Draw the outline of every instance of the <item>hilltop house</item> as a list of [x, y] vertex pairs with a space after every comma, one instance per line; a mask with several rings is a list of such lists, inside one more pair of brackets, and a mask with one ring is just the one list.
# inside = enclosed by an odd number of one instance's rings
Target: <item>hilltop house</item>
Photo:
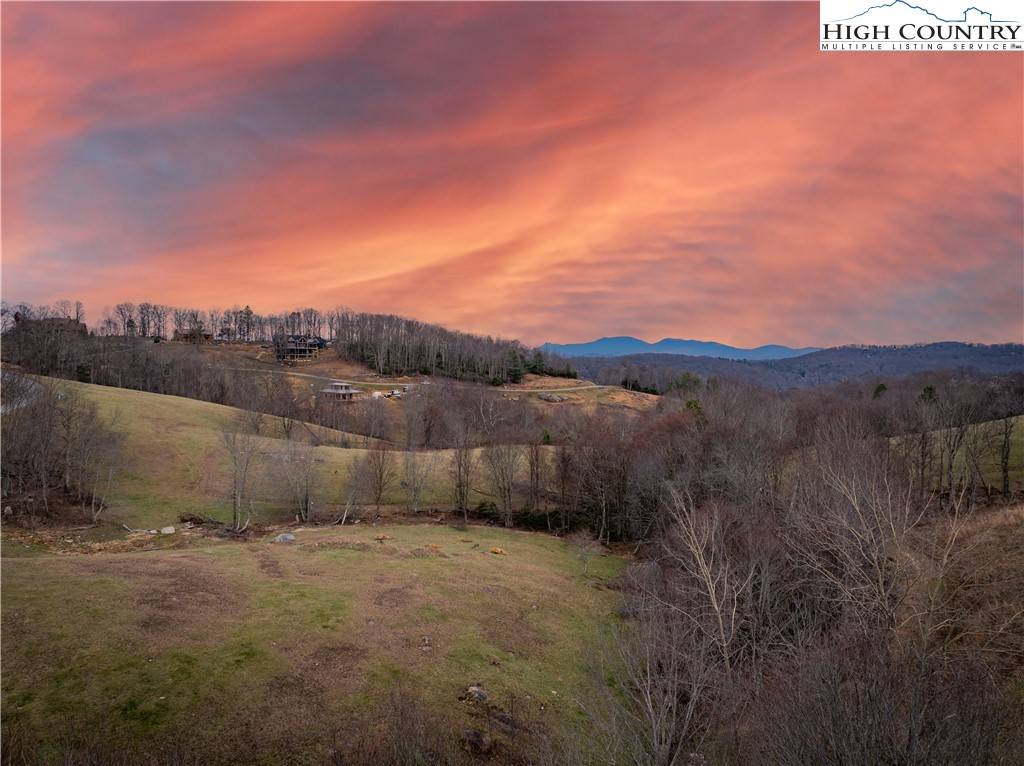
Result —
[[191, 343], [204, 343], [211, 342], [213, 338], [212, 333], [196, 329], [180, 330], [175, 329], [171, 338], [175, 341]]
[[78, 335], [88, 335], [88, 329], [85, 324], [72, 318], [64, 317], [52, 317], [37, 319], [26, 318], [19, 312], [15, 312], [13, 317], [15, 326], [23, 330], [31, 328], [40, 330], [48, 333]]
[[275, 337], [274, 341], [275, 355], [278, 362], [284, 364], [293, 364], [312, 361], [317, 358], [321, 350], [326, 349], [327, 341], [322, 338], [314, 336], [284, 335]]

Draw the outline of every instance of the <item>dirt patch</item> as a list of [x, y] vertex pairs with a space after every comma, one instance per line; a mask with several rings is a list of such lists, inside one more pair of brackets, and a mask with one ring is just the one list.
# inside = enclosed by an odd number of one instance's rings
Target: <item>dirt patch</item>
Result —
[[270, 577], [279, 579], [284, 577], [284, 572], [275, 556], [268, 550], [261, 548], [250, 548], [257, 560], [257, 563], [261, 572]]
[[374, 599], [373, 603], [377, 606], [392, 608], [396, 608], [406, 606], [412, 601], [411, 588], [407, 586], [390, 588], [379, 593]]
[[301, 670], [305, 673], [325, 673], [329, 674], [348, 673], [361, 661], [367, 656], [366, 649], [350, 644], [342, 643], [325, 645], [319, 647], [305, 657], [300, 664]]
[[497, 614], [487, 620], [484, 632], [486, 639], [492, 644], [503, 651], [512, 653], [522, 658], [529, 658], [536, 650], [549, 642], [548, 638], [529, 622], [527, 614], [522, 613], [517, 615]]
[[284, 673], [271, 678], [262, 689], [263, 693], [253, 703], [229, 714], [226, 718], [223, 729], [230, 744], [230, 756], [219, 763], [269, 763], [296, 766], [313, 762], [324, 762], [323, 753], [324, 743], [331, 740], [330, 730], [335, 726], [326, 703], [325, 685], [312, 674]]
[[330, 538], [310, 543], [304, 544], [301, 547], [315, 550], [320, 549], [330, 550], [335, 549], [365, 551], [372, 551], [375, 547], [369, 543], [362, 541], [345, 538]]
[[132, 586], [132, 604], [136, 627], [150, 638], [173, 644], [183, 637], [203, 634], [202, 626], [207, 623], [240, 612], [243, 600], [234, 587], [223, 577], [210, 571], [204, 559], [192, 556], [158, 559], [141, 555], [112, 558], [98, 555], [76, 559], [74, 569], [89, 576], [114, 577]]
[[417, 547], [413, 549], [400, 551], [398, 555], [402, 558], [427, 558], [431, 557], [448, 558], [449, 556], [442, 551], [430, 548]]
[[555, 388], [574, 388], [594, 385], [590, 382], [574, 378], [546, 376], [528, 373], [516, 384], [507, 384], [504, 388], [508, 390], [541, 390]]

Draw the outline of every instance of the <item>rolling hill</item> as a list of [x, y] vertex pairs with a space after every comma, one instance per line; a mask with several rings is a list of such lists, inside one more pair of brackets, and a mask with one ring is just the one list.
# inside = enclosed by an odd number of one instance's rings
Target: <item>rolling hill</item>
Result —
[[[109, 493], [111, 519], [129, 526], [151, 528], [175, 523], [180, 513], [195, 513], [225, 520], [229, 519], [228, 495], [231, 482], [228, 466], [228, 456], [222, 443], [221, 426], [240, 413], [236, 408], [180, 397], [59, 380], [56, 385], [75, 387], [96, 404], [121, 438], [122, 469], [115, 475]], [[327, 517], [343, 506], [349, 479], [349, 468], [374, 442], [362, 436], [304, 424], [297, 436], [307, 439], [316, 434], [315, 458], [320, 512]], [[277, 419], [266, 415], [259, 442], [261, 454], [253, 481], [256, 495], [266, 499], [255, 504], [254, 521], [265, 523], [289, 520], [289, 503], [277, 473], [275, 460], [288, 446]], [[416, 459], [433, 463], [423, 502], [446, 505], [449, 500], [445, 478], [447, 450], [417, 452]], [[396, 506], [405, 500], [397, 479], [383, 500]], [[400, 458], [395, 457], [395, 471], [401, 473]]]
[[[558, 728], [578, 713], [576, 699], [588, 692], [587, 650], [612, 620], [619, 596], [607, 586], [625, 564], [620, 556], [600, 555], [584, 569], [575, 547], [550, 535], [471, 525], [363, 523], [292, 529], [294, 542], [272, 543], [273, 532], [232, 542], [177, 524], [178, 513], [191, 512], [226, 517], [227, 476], [219, 426], [237, 413], [232, 408], [178, 397], [60, 381], [95, 402], [119, 435], [126, 464], [111, 486], [112, 508], [101, 532], [78, 528], [28, 531], [6, 524], [0, 554], [4, 587], [2, 660], [5, 758], [13, 762], [284, 764], [374, 762], [357, 748], [367, 731], [400, 738], [408, 726], [421, 726], [457, 751], [463, 731], [479, 731], [499, 754], [513, 752], [524, 733]], [[348, 466], [363, 447], [316, 446], [319, 487], [325, 509], [340, 500]], [[291, 521], [286, 503], [255, 508], [259, 522]], [[259, 442], [268, 455], [285, 442], [270, 418]], [[124, 534], [121, 521], [138, 528], [175, 524], [172, 535]], [[318, 437], [338, 445], [357, 438], [321, 428]], [[465, 698], [469, 685], [482, 687], [485, 698]], [[270, 473], [258, 481], [266, 492], [274, 491]], [[418, 459], [441, 459], [437, 453], [419, 453]], [[439, 484], [430, 491], [441, 500], [445, 491]]]
[[906, 346], [850, 346], [819, 350], [798, 357], [769, 360], [741, 360], [661, 354], [645, 354], [596, 358], [581, 357], [573, 360], [582, 376], [604, 384], [615, 384], [627, 377], [638, 379], [646, 385], [663, 388], [683, 373], [737, 380], [776, 389], [812, 387], [871, 377], [891, 378], [926, 372], [950, 370], [971, 370], [985, 374], [1003, 374], [1024, 371], [1024, 344], [987, 345], [947, 342]]

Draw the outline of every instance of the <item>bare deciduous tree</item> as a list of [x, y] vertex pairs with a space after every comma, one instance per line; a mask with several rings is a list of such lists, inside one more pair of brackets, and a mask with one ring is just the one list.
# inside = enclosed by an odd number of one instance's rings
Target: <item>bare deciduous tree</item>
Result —
[[380, 442], [366, 451], [363, 466], [367, 491], [378, 513], [385, 497], [397, 478], [397, 472], [395, 466], [394, 453], [386, 443]]
[[231, 481], [232, 528], [238, 532], [244, 531], [251, 519], [252, 502], [248, 494], [250, 471], [261, 456], [261, 446], [259, 438], [247, 426], [236, 419], [232, 419], [224, 424], [221, 429], [222, 442], [228, 455]]
[[436, 460], [435, 454], [427, 451], [421, 451], [405, 450], [403, 454], [403, 481], [407, 494], [409, 509], [415, 513], [419, 512], [425, 491], [434, 472]]
[[511, 527], [513, 522], [515, 489], [522, 457], [522, 451], [519, 445], [513, 444], [491, 444], [482, 449], [482, 461], [487, 470], [491, 485], [498, 499], [498, 503], [506, 527]]
[[290, 441], [286, 449], [280, 452], [275, 456], [281, 478], [288, 489], [296, 510], [297, 519], [302, 522], [308, 522], [312, 520], [314, 512], [314, 499], [317, 488], [316, 454], [313, 446], [304, 442]]

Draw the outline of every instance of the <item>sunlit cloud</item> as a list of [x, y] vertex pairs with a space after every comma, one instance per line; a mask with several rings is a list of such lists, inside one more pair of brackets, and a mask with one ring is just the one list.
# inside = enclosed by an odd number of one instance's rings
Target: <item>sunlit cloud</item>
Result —
[[1024, 340], [1024, 158], [1022, 154], [1024, 63], [1019, 55], [820, 54], [814, 46], [817, 5], [805, 3], [553, 4], [138, 4], [3, 5], [3, 295], [11, 301], [81, 297], [95, 313], [123, 299], [210, 307], [246, 303], [270, 311], [306, 304], [391, 312], [531, 342], [581, 340], [608, 334], [710, 338], [736, 344]]

